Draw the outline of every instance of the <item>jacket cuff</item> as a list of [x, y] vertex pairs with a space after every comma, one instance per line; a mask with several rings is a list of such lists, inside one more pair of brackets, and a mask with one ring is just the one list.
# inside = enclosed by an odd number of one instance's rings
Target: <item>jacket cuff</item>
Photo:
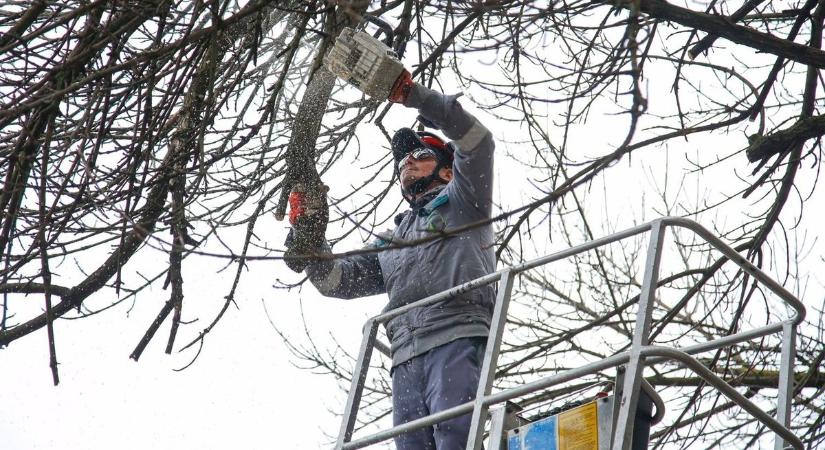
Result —
[[306, 271], [311, 282], [321, 294], [326, 295], [334, 293], [340, 285], [342, 280], [343, 272], [341, 265], [329, 260], [325, 260], [308, 265]]
[[404, 106], [417, 109], [422, 106], [427, 95], [429, 90], [425, 87], [421, 85], [416, 82], [414, 82], [409, 94], [405, 102], [404, 101]]
[[[314, 260], [310, 261], [305, 270], [311, 281], [325, 278], [331, 272], [335, 265], [335, 261], [326, 259]], [[316, 251], [319, 253], [326, 254], [331, 253], [331, 249], [327, 241], [325, 239]]]

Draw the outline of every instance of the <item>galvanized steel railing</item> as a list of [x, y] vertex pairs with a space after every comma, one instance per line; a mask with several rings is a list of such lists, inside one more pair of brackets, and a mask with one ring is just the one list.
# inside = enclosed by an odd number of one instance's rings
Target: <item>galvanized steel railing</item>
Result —
[[[508, 401], [542, 389], [622, 365], [626, 365], [621, 401], [613, 437], [612, 450], [629, 450], [644, 367], [667, 360], [677, 361], [709, 383], [767, 427], [776, 433], [775, 450], [782, 450], [788, 445], [799, 450], [803, 449], [802, 441], [789, 430], [795, 354], [796, 328], [805, 317], [805, 307], [797, 298], [734, 250], [696, 222], [685, 218], [665, 217], [627, 230], [487, 275], [440, 293], [371, 318], [366, 323], [335, 450], [356, 449], [387, 440], [407, 432], [472, 412], [471, 430], [466, 450], [479, 450], [490, 406]], [[493, 394], [491, 390], [515, 274], [649, 231], [650, 235], [647, 257], [635, 326], [629, 350], [592, 363]], [[373, 347], [387, 354], [388, 349], [375, 338], [379, 325], [412, 309], [450, 298], [499, 280], [498, 292], [475, 400], [353, 441], [352, 436]], [[668, 348], [648, 345], [654, 296], [658, 279], [665, 228], [669, 226], [682, 227], [693, 231], [740, 268], [782, 299], [795, 311], [787, 320], [684, 348]], [[777, 417], [769, 415], [690, 355], [726, 347], [779, 332], [783, 334], [778, 388]], [[661, 399], [654, 397], [658, 412], [662, 411]]]

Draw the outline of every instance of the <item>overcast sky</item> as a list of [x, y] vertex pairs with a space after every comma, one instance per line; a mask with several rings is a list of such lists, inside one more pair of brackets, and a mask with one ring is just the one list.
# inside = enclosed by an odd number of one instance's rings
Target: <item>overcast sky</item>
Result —
[[[264, 301], [278, 327], [297, 335], [301, 333], [301, 302], [309, 324], [313, 322], [320, 337], [334, 332], [338, 339], [357, 348], [359, 325], [366, 317], [360, 310], [379, 307], [380, 298], [348, 304], [319, 298], [311, 292], [287, 296], [262, 282], [260, 297], [245, 296], [239, 310], [232, 309], [207, 342], [198, 362], [180, 373], [172, 370], [184, 366], [195, 353], [163, 355], [168, 326], [164, 326], [137, 363], [127, 357], [156, 313], [157, 302], [134, 308], [128, 320], [124, 317], [127, 305], [81, 321], [59, 321], [55, 325], [61, 382], [56, 388], [51, 383], [45, 333], [36, 333], [19, 340], [0, 353], [0, 404], [5, 412], [0, 415], [0, 448], [7, 450], [46, 449], [122, 449], [329, 448], [322, 431], [336, 432], [338, 424], [331, 411], [341, 412], [344, 398], [332, 377], [314, 376], [289, 364], [291, 358], [266, 316]], [[204, 293], [208, 292], [210, 273], [203, 277]], [[194, 295], [186, 301], [196, 302]]]

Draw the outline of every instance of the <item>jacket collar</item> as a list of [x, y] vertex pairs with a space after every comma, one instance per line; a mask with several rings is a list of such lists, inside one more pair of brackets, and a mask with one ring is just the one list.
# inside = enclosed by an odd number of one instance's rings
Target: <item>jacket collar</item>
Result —
[[444, 184], [439, 184], [419, 196], [415, 202], [412, 208], [415, 212], [423, 208], [432, 201], [445, 189], [446, 185]]
[[[408, 213], [412, 213], [414, 215], [420, 215], [423, 213], [428, 214], [429, 209], [433, 209], [446, 201], [446, 197], [441, 201], [437, 200], [446, 187], [446, 184], [441, 184], [432, 188], [421, 195], [418, 198], [409, 210], [399, 214], [395, 217], [394, 221], [396, 225], [399, 225], [403, 219]], [[430, 206], [431, 202], [438, 204], [428, 209], [427, 206]]]

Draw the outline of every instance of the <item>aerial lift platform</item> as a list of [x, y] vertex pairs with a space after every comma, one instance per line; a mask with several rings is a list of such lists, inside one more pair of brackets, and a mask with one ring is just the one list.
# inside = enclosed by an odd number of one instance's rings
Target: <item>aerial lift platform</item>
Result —
[[[696, 222], [685, 218], [665, 217], [525, 263], [507, 268], [413, 303], [373, 317], [366, 322], [335, 450], [348, 450], [362, 448], [385, 441], [406, 432], [470, 413], [472, 418], [467, 450], [481, 450], [488, 417], [490, 421], [486, 448], [493, 450], [638, 450], [647, 448], [650, 427], [664, 416], [664, 402], [642, 376], [643, 368], [667, 361], [675, 361], [693, 372], [776, 434], [775, 450], [790, 448], [804, 450], [801, 440], [790, 431], [790, 422], [797, 327], [805, 318], [805, 307], [796, 297], [737, 252]], [[519, 273], [616, 242], [648, 232], [649, 241], [637, 314], [629, 349], [601, 360], [541, 378], [519, 386], [492, 393], [492, 387], [514, 279]], [[376, 338], [379, 325], [414, 308], [435, 303], [497, 281], [498, 292], [475, 400], [447, 410], [353, 440], [353, 432], [373, 348], [389, 355], [388, 347]], [[654, 298], [660, 267], [664, 233], [667, 227], [681, 227], [692, 231], [787, 304], [793, 312], [788, 319], [688, 347], [676, 348], [649, 345]], [[732, 346], [743, 342], [755, 340], [773, 334], [782, 334], [776, 418], [767, 413], [690, 355]], [[610, 369], [616, 370], [613, 393], [561, 412], [527, 422], [521, 419], [512, 400], [570, 381]]]

